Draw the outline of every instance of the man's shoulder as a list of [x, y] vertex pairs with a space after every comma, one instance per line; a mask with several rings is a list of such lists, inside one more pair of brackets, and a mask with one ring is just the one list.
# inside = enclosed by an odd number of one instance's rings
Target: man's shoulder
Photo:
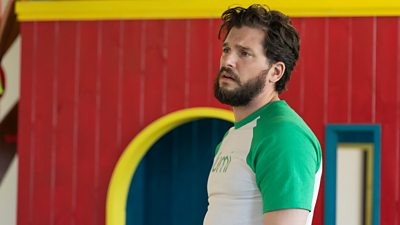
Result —
[[281, 104], [280, 106], [276, 107], [272, 110], [264, 114], [261, 114], [254, 129], [254, 136], [258, 142], [259, 141], [269, 139], [270, 142], [271, 138], [276, 141], [282, 141], [286, 140], [288, 141], [291, 139], [305, 138], [311, 141], [319, 144], [317, 139], [314, 133], [311, 129], [301, 117], [291, 108], [286, 104]]
[[293, 110], [289, 106], [285, 107], [277, 107], [270, 111], [264, 114], [261, 114], [257, 122], [256, 128], [264, 132], [273, 133], [280, 132], [284, 132], [289, 129], [289, 130], [298, 129], [302, 130], [304, 129], [308, 130], [309, 128], [305, 121]]

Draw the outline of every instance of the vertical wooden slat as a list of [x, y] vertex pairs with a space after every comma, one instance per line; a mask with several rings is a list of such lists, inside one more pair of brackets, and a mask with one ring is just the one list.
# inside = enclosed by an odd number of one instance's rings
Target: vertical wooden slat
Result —
[[169, 34], [168, 26], [168, 22], [167, 20], [163, 20], [162, 25], [162, 33], [163, 31], [162, 37], [161, 52], [163, 61], [161, 71], [162, 69], [161, 77], [162, 81], [162, 88], [161, 93], [162, 91], [161, 102], [161, 113], [163, 114], [167, 113], [167, 103], [168, 89], [167, 91], [168, 85], [168, 65], [167, 60], [169, 52], [168, 45], [168, 32]]
[[[317, 136], [322, 146], [324, 146], [324, 141], [323, 136], [324, 132], [324, 128], [323, 124], [324, 120], [324, 100], [324, 83], [323, 79], [324, 75], [325, 57], [324, 39], [326, 34], [320, 32], [325, 30], [325, 22], [323, 19], [313, 18], [308, 20], [302, 29], [303, 37], [302, 47], [304, 60], [302, 61], [304, 64], [304, 111], [301, 115]], [[315, 209], [314, 223], [318, 224], [322, 224], [322, 212], [323, 198], [321, 197], [324, 189], [323, 183], [321, 183], [320, 192], [320, 197], [317, 202], [317, 205]]]
[[141, 21], [140, 26], [140, 58], [139, 62], [140, 68], [140, 89], [139, 108], [139, 124], [144, 127], [145, 119], [145, 79], [146, 61], [146, 57], [147, 53], [146, 49], [147, 37], [146, 28], [147, 30], [147, 21]]
[[324, 43], [325, 33], [321, 33], [324, 29], [325, 24], [324, 20], [312, 18], [308, 20], [304, 28], [303, 46], [304, 68], [305, 89], [304, 94], [304, 104], [305, 110], [302, 115], [304, 120], [309, 124], [320, 140], [322, 140], [323, 128], [322, 126], [323, 122], [324, 89], [324, 83], [323, 78], [324, 74]]
[[79, 176], [78, 172], [81, 166], [79, 163], [79, 149], [78, 143], [80, 140], [81, 129], [79, 112], [80, 108], [80, 78], [80, 71], [81, 57], [80, 55], [81, 41], [79, 38], [81, 31], [81, 23], [77, 21], [76, 25], [76, 29], [73, 37], [75, 40], [75, 49], [74, 56], [73, 73], [72, 78], [75, 82], [74, 87], [72, 90], [73, 100], [73, 111], [72, 122], [73, 126], [72, 147], [71, 149], [72, 153], [72, 169], [71, 167], [72, 178], [71, 189], [72, 187], [71, 200], [71, 204], [73, 215], [74, 215], [71, 220], [71, 224], [77, 224], [78, 220], [77, 212], [78, 204], [78, 188]]
[[216, 31], [217, 26], [216, 25], [212, 19], [208, 19], [206, 23], [208, 28], [207, 30], [207, 34], [206, 39], [208, 44], [206, 45], [207, 53], [206, 52], [207, 57], [206, 61], [207, 73], [206, 93], [207, 101], [206, 99], [207, 104], [209, 104], [213, 101], [214, 97], [212, 96], [214, 96], [213, 92], [214, 92], [213, 86], [215, 78], [217, 75], [219, 67], [219, 58], [220, 54], [218, 54], [214, 55], [213, 52], [217, 49], [221, 51], [221, 46], [219, 41], [217, 38], [217, 29]]
[[349, 94], [347, 79], [349, 75], [347, 72], [350, 64], [348, 56], [349, 40], [348, 41], [349, 31], [349, 18], [332, 18], [330, 21], [330, 28], [329, 28], [331, 36], [330, 41], [328, 44], [329, 50], [329, 69], [328, 88], [329, 86], [328, 95], [328, 99], [327, 118], [330, 123], [345, 123], [347, 119], [348, 96]]
[[[397, 43], [396, 48], [398, 53], [396, 59], [397, 59], [396, 64], [397, 65], [396, 70], [396, 104], [396, 138], [396, 143], [395, 147], [396, 151], [396, 163], [397, 169], [395, 170], [399, 171], [400, 169], [400, 53], [400, 17], [396, 17], [397, 23]], [[400, 173], [398, 173], [397, 180], [396, 195], [396, 199], [400, 199]], [[397, 217], [396, 221], [398, 225], [400, 223], [400, 219], [398, 215], [400, 215], [400, 205], [398, 204], [397, 203], [396, 212]]]
[[348, 94], [347, 99], [347, 118], [346, 122], [350, 123], [352, 119], [352, 93], [353, 73], [353, 41], [354, 40], [353, 33], [353, 20], [351, 17], [348, 22], [349, 29], [348, 42], [348, 48], [347, 52], [348, 56], [347, 55], [348, 62], [347, 79], [346, 78], [347, 86], [347, 90]]
[[323, 124], [327, 124], [327, 114], [329, 101], [328, 96], [329, 89], [328, 82], [330, 75], [330, 66], [329, 62], [330, 58], [330, 51], [329, 47], [330, 37], [330, 27], [329, 18], [324, 18], [324, 40], [323, 38], [324, 45], [323, 54], [324, 52], [323, 67], [323, 118]]
[[51, 156], [51, 143], [49, 140], [51, 135], [49, 133], [52, 129], [52, 106], [53, 94], [52, 96], [54, 76], [53, 71], [54, 57], [40, 57], [42, 56], [52, 56], [54, 52], [54, 23], [44, 22], [38, 24], [38, 37], [37, 50], [40, 51], [40, 56], [38, 54], [37, 65], [37, 85], [35, 90], [37, 97], [34, 103], [36, 106], [37, 111], [34, 121], [37, 127], [36, 132], [35, 145], [34, 147], [35, 151], [32, 158], [35, 162], [35, 175], [34, 194], [33, 201], [35, 205], [33, 213], [33, 224], [50, 224], [48, 210], [43, 210], [50, 208], [50, 176], [51, 166], [50, 162]]
[[141, 57], [146, 57], [146, 64], [144, 76], [145, 80], [145, 86], [144, 95], [145, 99], [144, 104], [144, 111], [145, 109], [144, 119], [146, 123], [153, 121], [158, 118], [161, 113], [162, 109], [162, 105], [160, 101], [162, 98], [162, 93], [163, 87], [162, 83], [163, 65], [166, 62], [163, 59], [162, 47], [163, 47], [163, 21], [148, 21], [145, 31], [147, 35], [146, 40], [146, 55]]
[[397, 154], [396, 143], [396, 100], [392, 97], [398, 88], [396, 82], [397, 59], [399, 53], [396, 47], [398, 39], [397, 32], [397, 22], [396, 18], [379, 18], [377, 21], [377, 28], [376, 33], [377, 37], [376, 64], [376, 78], [377, 82], [376, 89], [376, 121], [380, 123], [382, 127], [382, 138], [381, 175], [381, 194], [381, 208], [386, 210], [381, 210], [381, 224], [394, 224], [398, 225], [398, 216], [394, 207], [399, 200], [395, 184], [398, 184], [398, 180], [392, 177], [399, 177], [399, 171], [392, 168], [396, 168], [396, 157], [393, 157]]
[[104, 29], [103, 22], [101, 21], [96, 21], [95, 25], [96, 27], [96, 47], [95, 62], [96, 66], [95, 73], [95, 83], [96, 89], [95, 96], [95, 121], [94, 144], [93, 167], [94, 175], [93, 179], [94, 185], [94, 190], [93, 195], [95, 207], [94, 216], [94, 224], [104, 224], [105, 216], [104, 208], [102, 204], [103, 200], [103, 188], [101, 180], [102, 179], [101, 162], [101, 157], [102, 145], [101, 140], [102, 116], [101, 112], [102, 106], [102, 90], [105, 85], [102, 80], [101, 66], [103, 55], [103, 45], [104, 39], [102, 34]]
[[184, 20], [171, 20], [167, 22], [168, 32], [168, 39], [167, 43], [168, 55], [167, 62], [168, 66], [167, 71], [168, 76], [167, 91], [167, 111], [170, 112], [178, 110], [184, 107], [184, 67], [183, 63], [185, 58], [185, 50], [183, 46], [185, 42], [185, 36], [186, 26]]
[[189, 67], [189, 71], [187, 71], [187, 80], [190, 85], [188, 96], [189, 100], [188, 107], [203, 106], [207, 102], [208, 96], [213, 94], [208, 86], [207, 88], [208, 82], [208, 47], [209, 43], [206, 41], [208, 37], [209, 28], [207, 20], [193, 20], [191, 23], [190, 37], [190, 41], [189, 48], [191, 49], [189, 55], [186, 55], [187, 62]]
[[123, 105], [124, 96], [122, 95], [124, 86], [123, 87], [124, 64], [125, 60], [124, 62], [125, 53], [123, 47], [124, 40], [125, 22], [123, 21], [118, 21], [118, 27], [119, 31], [116, 35], [118, 36], [117, 46], [118, 50], [117, 54], [118, 54], [117, 62], [118, 61], [117, 67], [118, 67], [116, 75], [117, 85], [117, 96], [116, 101], [117, 107], [116, 112], [117, 110], [116, 123], [117, 121], [116, 134], [116, 148], [122, 152], [122, 133], [121, 135], [122, 129], [122, 115]]
[[30, 23], [21, 23], [21, 35], [24, 37], [21, 41], [21, 47], [25, 54], [21, 54], [21, 65], [21, 81], [18, 123], [18, 154], [19, 158], [18, 171], [18, 200], [17, 221], [18, 225], [33, 224], [30, 220], [30, 206], [34, 203], [29, 201], [30, 199], [30, 177], [33, 179], [30, 175], [30, 166], [32, 162], [31, 160], [30, 143], [32, 132], [31, 120], [32, 106], [32, 99], [34, 96], [32, 93], [36, 71], [34, 69], [35, 55], [34, 48], [35, 27], [32, 22]]
[[97, 197], [94, 182], [94, 170], [95, 164], [94, 155], [95, 147], [96, 117], [99, 112], [96, 111], [96, 81], [97, 77], [96, 68], [97, 27], [95, 22], [82, 22], [79, 26], [78, 38], [80, 47], [78, 52], [80, 61], [78, 69], [79, 71], [79, 103], [78, 105], [79, 137], [77, 145], [78, 152], [77, 185], [77, 191], [76, 198], [77, 203], [76, 210], [76, 224], [91, 224], [95, 225], [99, 224], [97, 213], [96, 200]]
[[[102, 41], [101, 45], [102, 51], [100, 67], [99, 73], [101, 85], [100, 92], [101, 97], [100, 108], [100, 145], [99, 143], [100, 151], [100, 165], [99, 167], [100, 171], [99, 201], [105, 203], [107, 190], [112, 171], [119, 156], [120, 149], [117, 149], [117, 113], [118, 107], [117, 103], [118, 93], [118, 66], [119, 34], [119, 29], [118, 22], [114, 21], [106, 21], [102, 23]], [[101, 207], [99, 210], [99, 217], [104, 219], [105, 211], [105, 207]], [[105, 222], [100, 221], [101, 224]]]
[[352, 109], [351, 122], [360, 123], [367, 123], [371, 122], [372, 116], [372, 93], [373, 83], [372, 85], [373, 71], [373, 22], [373, 18], [353, 18], [352, 25], [353, 32], [352, 53], [352, 94]]
[[37, 108], [36, 103], [37, 95], [36, 91], [38, 84], [38, 78], [37, 61], [36, 57], [38, 57], [38, 22], [33, 23], [34, 28], [33, 37], [33, 48], [32, 55], [33, 65], [32, 72], [33, 70], [32, 77], [32, 83], [30, 103], [31, 103], [31, 113], [29, 114], [30, 118], [30, 128], [29, 149], [30, 153], [29, 168], [29, 183], [28, 206], [28, 223], [33, 224], [34, 222], [34, 205], [35, 183], [35, 177], [36, 179], [35, 172], [36, 168], [35, 151], [36, 151], [35, 144], [37, 136], [36, 131], [37, 127], [35, 123], [37, 111], [36, 110]]
[[102, 50], [103, 39], [102, 35], [103, 29], [103, 23], [100, 21], [96, 21], [97, 22], [92, 26], [96, 26], [96, 50], [93, 50], [96, 52], [95, 57], [95, 69], [94, 71], [96, 75], [94, 80], [95, 90], [95, 124], [93, 136], [94, 136], [94, 142], [93, 167], [94, 175], [93, 179], [94, 187], [93, 193], [94, 203], [94, 224], [102, 224], [104, 220], [104, 215], [101, 210], [103, 208], [101, 202], [101, 198], [102, 192], [100, 184], [101, 175], [100, 170], [100, 155], [101, 148], [100, 141], [101, 115], [100, 111], [101, 107], [101, 90], [102, 86], [100, 72], [100, 68], [103, 51]]
[[59, 68], [60, 60], [58, 56], [58, 49], [60, 38], [59, 34], [60, 26], [58, 22], [52, 24], [54, 31], [54, 40], [53, 53], [51, 56], [54, 60], [52, 67], [52, 72], [54, 79], [52, 86], [52, 92], [51, 97], [52, 95], [51, 104], [52, 110], [51, 122], [52, 128], [50, 131], [51, 138], [50, 139], [51, 148], [50, 151], [50, 192], [50, 204], [49, 211], [50, 225], [56, 224], [55, 223], [56, 218], [55, 214], [56, 206], [55, 202], [56, 192], [56, 185], [57, 164], [56, 160], [57, 154], [57, 140], [58, 112], [58, 101], [59, 77], [57, 73]]
[[55, 211], [56, 223], [61, 225], [66, 224], [71, 225], [73, 220], [75, 212], [72, 207], [72, 187], [73, 177], [71, 172], [74, 165], [73, 162], [72, 147], [74, 132], [73, 126], [74, 104], [74, 98], [73, 91], [76, 87], [76, 80], [73, 78], [75, 70], [76, 42], [75, 36], [76, 30], [76, 23], [70, 22], [68, 23], [60, 23], [58, 35], [60, 39], [57, 43], [59, 65], [56, 73], [58, 76], [58, 94], [57, 117], [58, 121], [56, 130], [57, 130], [55, 139], [57, 140], [56, 160], [57, 170], [55, 176], [56, 195], [55, 198]]
[[194, 21], [186, 20], [185, 21], [185, 34], [184, 32], [185, 37], [185, 41], [183, 45], [185, 51], [184, 66], [183, 64], [184, 70], [184, 106], [186, 109], [189, 105], [189, 95], [190, 89], [192, 85], [189, 80], [189, 75], [191, 68], [190, 62], [190, 58], [192, 46], [192, 22]]
[[371, 95], [372, 93], [371, 100], [371, 122], [374, 123], [376, 122], [376, 76], [377, 70], [376, 72], [377, 64], [377, 37], [377, 17], [373, 17], [372, 20], [372, 69], [372, 76], [371, 80], [372, 84]]
[[124, 51], [123, 64], [123, 74], [122, 81], [123, 79], [122, 95], [123, 99], [122, 104], [123, 104], [122, 117], [122, 141], [121, 145], [124, 149], [132, 139], [132, 134], [138, 133], [140, 131], [140, 127], [135, 125], [139, 124], [139, 110], [140, 88], [140, 60], [142, 56], [140, 50], [140, 21], [126, 21], [124, 27], [124, 39], [121, 47]]

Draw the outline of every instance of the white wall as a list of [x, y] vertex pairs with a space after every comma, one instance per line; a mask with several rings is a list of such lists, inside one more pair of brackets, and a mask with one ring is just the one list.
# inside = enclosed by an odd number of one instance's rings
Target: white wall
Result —
[[17, 195], [17, 184], [18, 162], [18, 158], [19, 157], [15, 156], [0, 186], [0, 225], [16, 225]]
[[363, 202], [364, 176], [364, 152], [358, 148], [339, 147], [337, 153], [337, 162], [336, 199], [336, 224], [341, 225], [363, 225], [363, 216], [364, 206]]
[[3, 96], [0, 100], [0, 121], [4, 120], [3, 119], [16, 103], [18, 101], [20, 92], [20, 38], [19, 36], [4, 57], [2, 61], [2, 66], [5, 73], [6, 79], [6, 89]]
[[[19, 36], [4, 57], [2, 61], [2, 66], [6, 76], [7, 88], [3, 96], [0, 100], [0, 121], [2, 120], [17, 102], [19, 100], [20, 86], [20, 40]], [[17, 203], [17, 186], [18, 157], [16, 155], [6, 173], [4, 178], [0, 184], [0, 225], [16, 225]], [[6, 6], [6, 0], [1, 0], [2, 10], [4, 10]]]

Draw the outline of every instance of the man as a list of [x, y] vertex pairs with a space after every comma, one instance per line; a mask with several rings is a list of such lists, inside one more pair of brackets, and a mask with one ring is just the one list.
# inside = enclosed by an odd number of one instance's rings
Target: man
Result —
[[229, 9], [222, 14], [223, 23], [218, 36], [223, 35], [222, 53], [220, 61], [220, 71], [215, 82], [215, 96], [222, 103], [232, 106], [235, 119], [234, 126], [226, 134], [216, 149], [214, 162], [209, 175], [208, 184], [209, 206], [203, 225], [310, 225], [318, 192], [322, 168], [321, 150], [318, 140], [308, 126], [284, 101], [279, 99], [279, 95], [285, 88], [299, 55], [299, 37], [288, 17], [277, 11], [271, 11], [260, 5], [253, 5], [246, 9], [239, 7]]

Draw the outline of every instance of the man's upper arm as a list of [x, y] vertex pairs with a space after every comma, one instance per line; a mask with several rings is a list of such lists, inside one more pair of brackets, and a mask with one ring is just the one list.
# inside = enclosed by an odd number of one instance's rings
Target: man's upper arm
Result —
[[253, 152], [253, 158], [248, 158], [253, 166], [256, 178], [256, 182], [261, 193], [263, 204], [263, 213], [279, 210], [286, 209], [302, 209], [312, 211], [312, 200], [314, 191], [315, 177], [318, 165], [318, 159], [315, 148], [311, 142], [307, 140], [308, 137], [295, 125], [288, 123], [283, 124], [258, 142]]
[[305, 225], [307, 221], [307, 219], [309, 212], [308, 210], [300, 209], [285, 209], [283, 210], [278, 210], [265, 213], [264, 214], [264, 225]]

